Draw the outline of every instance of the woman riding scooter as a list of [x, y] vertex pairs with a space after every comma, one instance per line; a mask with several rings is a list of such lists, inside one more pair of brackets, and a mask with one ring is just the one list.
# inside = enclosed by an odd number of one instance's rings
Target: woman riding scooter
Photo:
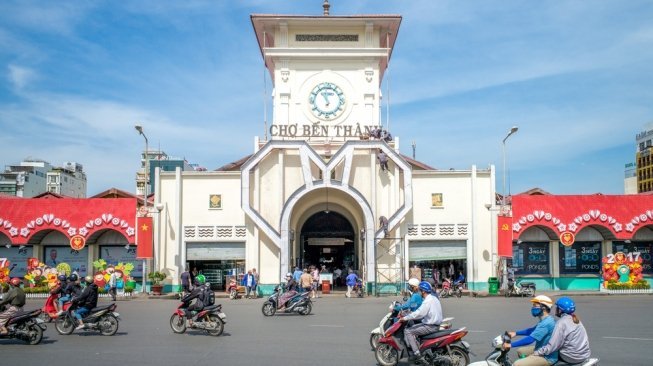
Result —
[[286, 276], [285, 292], [280, 296], [279, 300], [280, 310], [284, 310], [287, 302], [294, 297], [297, 293], [297, 284], [294, 280], [292, 273], [287, 273]]
[[517, 336], [525, 336], [515, 342], [504, 344], [504, 349], [508, 349], [512, 347], [522, 347], [516, 350], [520, 359], [515, 362], [513, 366], [547, 366], [555, 364], [558, 359], [558, 352], [553, 352], [545, 357], [533, 356], [533, 352], [547, 344], [553, 332], [555, 325], [555, 319], [549, 315], [554, 302], [547, 296], [540, 295], [532, 299], [531, 315], [539, 319], [538, 323], [533, 327], [517, 331], [507, 332], [511, 339]]
[[558, 351], [558, 356], [559, 360], [569, 364], [580, 364], [588, 360], [591, 356], [591, 352], [587, 333], [583, 325], [575, 314], [576, 308], [575, 302], [570, 297], [561, 297], [556, 302], [556, 316], [560, 318], [557, 322], [552, 335], [547, 344], [533, 353], [534, 356], [539, 356], [544, 357], [552, 354], [553, 352]]

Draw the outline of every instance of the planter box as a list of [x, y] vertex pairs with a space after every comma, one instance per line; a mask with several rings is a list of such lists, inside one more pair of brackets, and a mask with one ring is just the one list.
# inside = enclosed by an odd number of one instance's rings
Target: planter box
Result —
[[625, 294], [623, 295], [634, 294], [653, 294], [653, 289], [639, 289], [617, 290], [612, 290], [606, 289], [602, 287], [599, 292], [618, 295]]
[[[45, 298], [49, 297], [49, 293], [28, 293], [27, 295], [26, 293], [26, 298]], [[119, 293], [118, 292], [117, 297], [132, 297], [133, 292], [128, 292], [130, 293]], [[99, 294], [99, 298], [110, 298], [110, 294]]]

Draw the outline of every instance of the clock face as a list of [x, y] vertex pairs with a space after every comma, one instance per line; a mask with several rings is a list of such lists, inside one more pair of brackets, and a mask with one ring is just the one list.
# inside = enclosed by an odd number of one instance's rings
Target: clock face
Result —
[[329, 120], [336, 118], [343, 112], [346, 100], [343, 92], [337, 85], [327, 82], [318, 84], [315, 88], [313, 88], [309, 96], [309, 103], [313, 114], [320, 119]]

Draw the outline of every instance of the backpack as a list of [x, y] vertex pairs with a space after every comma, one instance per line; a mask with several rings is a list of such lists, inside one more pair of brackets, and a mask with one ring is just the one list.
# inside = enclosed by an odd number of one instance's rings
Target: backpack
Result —
[[215, 301], [215, 294], [211, 289], [207, 289], [204, 291], [203, 302], [205, 305], [206, 306], [210, 306], [214, 305]]

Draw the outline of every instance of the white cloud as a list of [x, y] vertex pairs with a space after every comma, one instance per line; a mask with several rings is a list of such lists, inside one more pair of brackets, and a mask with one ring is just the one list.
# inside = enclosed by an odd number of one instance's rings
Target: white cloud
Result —
[[24, 89], [27, 85], [37, 77], [36, 73], [32, 70], [26, 67], [11, 64], [7, 66], [8, 70], [8, 78], [13, 85], [16, 89], [20, 90]]

